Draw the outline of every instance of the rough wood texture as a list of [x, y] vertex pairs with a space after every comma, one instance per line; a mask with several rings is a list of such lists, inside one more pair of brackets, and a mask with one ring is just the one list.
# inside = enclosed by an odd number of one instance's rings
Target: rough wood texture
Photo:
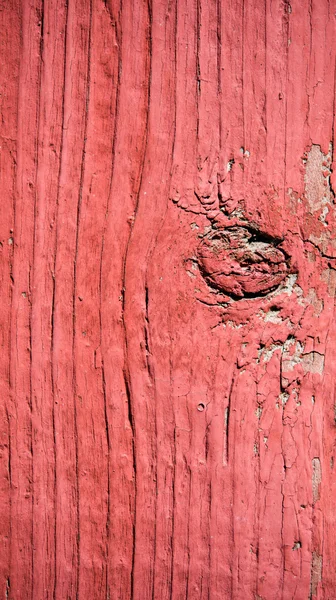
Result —
[[336, 325], [335, 314], [336, 265], [334, 139], [336, 0], [84, 0], [4, 0], [0, 1], [1, 41], [0, 97], [1, 133], [1, 377], [0, 597], [12, 600], [295, 600], [336, 599], [336, 499], [335, 430]]

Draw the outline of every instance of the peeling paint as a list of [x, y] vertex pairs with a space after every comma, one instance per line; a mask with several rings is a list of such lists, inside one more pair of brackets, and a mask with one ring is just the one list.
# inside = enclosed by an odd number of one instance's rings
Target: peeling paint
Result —
[[320, 498], [320, 486], [322, 479], [322, 473], [320, 459], [315, 457], [312, 461], [312, 485], [313, 503], [316, 503]]

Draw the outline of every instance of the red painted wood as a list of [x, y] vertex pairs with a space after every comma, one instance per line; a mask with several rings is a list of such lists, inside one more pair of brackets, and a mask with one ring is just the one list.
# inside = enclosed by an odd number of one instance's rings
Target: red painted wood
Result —
[[159, 0], [10, 0], [1, 3], [0, 136], [1, 210], [1, 330], [0, 597], [15, 600], [227, 600], [330, 600], [336, 597], [335, 516], [336, 512], [335, 425], [336, 326], [334, 316], [336, 277], [334, 130], [336, 5], [334, 0], [304, 1]]

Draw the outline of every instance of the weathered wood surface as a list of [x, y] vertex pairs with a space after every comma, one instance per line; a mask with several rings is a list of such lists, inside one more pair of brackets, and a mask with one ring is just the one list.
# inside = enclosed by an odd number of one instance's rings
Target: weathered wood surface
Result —
[[2, 0], [0, 7], [1, 35], [0, 103], [1, 121], [1, 384], [0, 597], [15, 600], [206, 600], [336, 599], [336, 513], [335, 432], [336, 324], [334, 314], [336, 279], [334, 136], [336, 0], [165, 0]]

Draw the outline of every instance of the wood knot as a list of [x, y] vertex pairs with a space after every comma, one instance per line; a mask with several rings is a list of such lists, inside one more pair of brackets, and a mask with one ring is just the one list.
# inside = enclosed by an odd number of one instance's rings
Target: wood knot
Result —
[[204, 237], [197, 250], [197, 257], [200, 270], [206, 282], [211, 286], [236, 299], [251, 298], [265, 295], [275, 289], [286, 277], [289, 271], [289, 258], [282, 249], [278, 247], [281, 241], [244, 226], [233, 226], [222, 230], [213, 230]]

